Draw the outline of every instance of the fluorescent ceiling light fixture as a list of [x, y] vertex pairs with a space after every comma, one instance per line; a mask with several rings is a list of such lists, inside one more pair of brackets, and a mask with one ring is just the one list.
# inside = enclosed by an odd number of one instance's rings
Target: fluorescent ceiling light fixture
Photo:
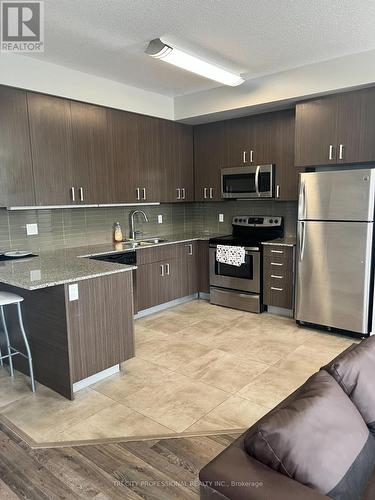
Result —
[[151, 56], [162, 60], [185, 70], [192, 72], [209, 79], [214, 80], [223, 84], [231, 86], [237, 86], [243, 83], [245, 80], [236, 74], [223, 69], [213, 64], [207, 62], [197, 57], [191, 55], [179, 49], [174, 48], [166, 44], [159, 39], [154, 39], [149, 44], [146, 50], [146, 53]]

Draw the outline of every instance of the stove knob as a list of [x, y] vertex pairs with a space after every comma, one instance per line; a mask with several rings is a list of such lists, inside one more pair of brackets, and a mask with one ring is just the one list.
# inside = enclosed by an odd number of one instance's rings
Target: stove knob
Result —
[[[270, 219], [269, 222], [271, 224], [273, 224], [274, 220], [273, 222], [273, 219]], [[276, 223], [276, 220], [275, 221]]]
[[275, 224], [278, 224], [279, 222], [278, 218], [277, 220], [276, 218], [274, 221]]

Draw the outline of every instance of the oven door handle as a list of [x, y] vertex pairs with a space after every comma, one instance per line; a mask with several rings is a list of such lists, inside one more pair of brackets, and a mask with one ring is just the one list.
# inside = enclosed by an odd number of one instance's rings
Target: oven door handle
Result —
[[261, 168], [262, 167], [258, 165], [256, 168], [255, 179], [255, 187], [257, 196], [260, 197], [259, 184], [259, 175]]

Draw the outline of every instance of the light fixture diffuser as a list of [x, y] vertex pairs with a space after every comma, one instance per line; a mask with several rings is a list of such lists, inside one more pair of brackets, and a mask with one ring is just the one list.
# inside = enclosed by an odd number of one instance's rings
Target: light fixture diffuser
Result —
[[223, 69], [213, 64], [207, 62], [195, 56], [193, 56], [179, 49], [174, 48], [166, 44], [159, 39], [154, 39], [149, 44], [146, 50], [146, 53], [151, 56], [162, 60], [185, 70], [192, 72], [209, 79], [231, 86], [237, 86], [243, 83], [245, 80], [238, 75]]

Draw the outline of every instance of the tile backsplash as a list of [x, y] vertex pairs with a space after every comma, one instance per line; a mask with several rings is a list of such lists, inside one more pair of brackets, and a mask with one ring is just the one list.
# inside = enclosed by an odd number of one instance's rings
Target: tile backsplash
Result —
[[[125, 236], [128, 236], [129, 224], [129, 214], [135, 207], [109, 207], [102, 208], [47, 209], [39, 210], [9, 211], [0, 208], [0, 250], [18, 249], [43, 250], [58, 248], [82, 246], [112, 241], [113, 222], [119, 221], [121, 225]], [[231, 231], [231, 216], [242, 214], [257, 215], [272, 215], [285, 217], [285, 234], [295, 234], [297, 210], [297, 204], [293, 202], [255, 201], [224, 201], [226, 202], [166, 204], [140, 207], [148, 215], [149, 223], [144, 223], [142, 218], [138, 218], [136, 228], [142, 232], [144, 237], [161, 236], [196, 231], [200, 233], [215, 233], [226, 234]], [[26, 224], [38, 223], [39, 235], [26, 236]], [[157, 223], [158, 215], [163, 215], [163, 224]], [[224, 223], [219, 223], [219, 214], [224, 214]]]

